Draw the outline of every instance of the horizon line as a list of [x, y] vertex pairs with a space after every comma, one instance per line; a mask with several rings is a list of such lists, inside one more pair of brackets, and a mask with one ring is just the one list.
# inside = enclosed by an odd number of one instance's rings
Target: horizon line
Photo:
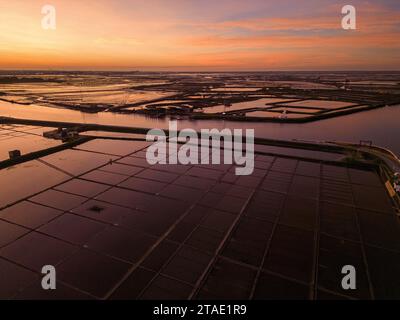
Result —
[[63, 69], [0, 69], [0, 72], [28, 71], [29, 72], [123, 72], [130, 73], [128, 72], [145, 73], [159, 72], [170, 73], [224, 73], [222, 72], [231, 73], [262, 73], [285, 72], [393, 72], [395, 73], [400, 72], [400, 69], [396, 70], [376, 69], [347, 69], [331, 70], [327, 69], [323, 70], [294, 70], [296, 69], [290, 70], [206, 70], [165, 70], [159, 69], [149, 70], [131, 69], [133, 70], [115, 69], [71, 69], [67, 70]]

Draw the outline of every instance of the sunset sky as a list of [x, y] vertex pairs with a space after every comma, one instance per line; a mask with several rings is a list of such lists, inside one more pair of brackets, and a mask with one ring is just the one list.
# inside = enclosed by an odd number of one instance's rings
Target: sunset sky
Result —
[[[400, 0], [369, 1], [353, 0], [345, 1], [325, 0], [109, 0], [0, 0], [0, 69], [159, 70], [215, 71], [224, 70], [400, 70]], [[357, 30], [342, 30], [341, 25], [341, 7], [351, 3], [357, 10]], [[57, 30], [44, 30], [41, 26], [41, 9], [44, 4], [54, 5], [57, 11]]]

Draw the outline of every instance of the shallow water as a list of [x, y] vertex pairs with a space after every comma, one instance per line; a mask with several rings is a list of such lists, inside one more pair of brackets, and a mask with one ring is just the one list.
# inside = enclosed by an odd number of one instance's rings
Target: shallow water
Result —
[[228, 111], [235, 111], [244, 109], [255, 108], [265, 108], [269, 105], [266, 104], [281, 102], [283, 103], [288, 101], [292, 101], [294, 99], [274, 98], [263, 98], [265, 99], [260, 99], [258, 100], [234, 103], [229, 107], [223, 106], [225, 105], [220, 105], [213, 107], [206, 108], [204, 109], [204, 113], [216, 113]]
[[0, 208], [47, 188], [70, 178], [69, 176], [36, 160], [31, 161], [7, 168], [2, 170], [2, 174], [0, 176], [0, 185], [4, 187], [0, 193]]
[[[314, 122], [298, 124], [288, 124], [257, 122], [241, 122], [217, 120], [179, 120], [179, 128], [192, 128], [198, 130], [205, 128], [214, 128], [218, 129], [227, 128], [247, 128], [254, 129], [257, 137], [287, 140], [296, 139], [316, 141], [345, 141], [357, 143], [361, 140], [371, 140], [374, 144], [388, 148], [400, 155], [400, 106], [392, 106]], [[168, 118], [152, 118], [137, 114], [133, 115], [106, 113], [89, 114], [72, 110], [52, 108], [32, 105], [28, 106], [18, 105], [0, 101], [0, 116], [6, 116], [18, 118], [44, 120], [101, 124], [151, 128], [168, 128]]]
[[8, 138], [0, 133], [0, 162], [9, 158], [8, 152], [12, 150], [16, 149], [20, 150], [22, 154], [26, 154], [48, 148], [54, 147], [61, 144], [61, 141], [54, 140], [45, 138], [37, 135], [28, 134], [21, 136], [12, 136]]
[[356, 104], [349, 102], [335, 101], [331, 101], [325, 100], [327, 101], [321, 100], [303, 100], [305, 101], [297, 102], [290, 102], [285, 104], [285, 105], [290, 106], [295, 106], [312, 107], [324, 109], [333, 109], [338, 108], [355, 105]]

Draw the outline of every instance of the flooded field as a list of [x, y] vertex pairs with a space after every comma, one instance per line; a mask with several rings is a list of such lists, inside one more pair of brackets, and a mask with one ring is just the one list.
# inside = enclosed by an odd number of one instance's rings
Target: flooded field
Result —
[[[268, 117], [279, 119], [282, 117], [282, 112], [283, 112], [291, 109], [284, 109], [280, 112], [278, 111], [274, 112], [275, 110], [276, 109], [269, 111], [260, 111], [246, 112], [246, 116], [249, 117], [263, 118]], [[297, 118], [300, 119], [305, 118], [312, 115], [308, 115], [304, 113], [285, 113], [285, 118], [288, 119], [293, 119]]]
[[265, 99], [260, 99], [253, 101], [243, 102], [239, 103], [235, 103], [231, 105], [218, 105], [214, 107], [205, 108], [203, 113], [218, 113], [245, 110], [245, 109], [260, 108], [266, 108], [270, 105], [268, 104], [277, 103], [285, 103], [288, 101], [294, 100], [292, 99], [269, 98], [263, 98]]
[[[254, 172], [249, 176], [233, 175], [235, 165], [223, 164], [208, 166], [199, 164], [151, 165], [144, 159], [148, 145], [143, 136], [141, 141], [95, 139], [75, 147], [12, 166], [1, 171], [0, 184], [9, 186], [0, 193], [0, 258], [17, 276], [3, 282], [0, 299], [189, 299], [267, 299], [272, 298], [323, 299], [325, 294], [340, 299], [399, 298], [395, 281], [383, 276], [398, 268], [400, 262], [393, 257], [400, 251], [400, 236], [395, 213], [384, 185], [374, 167], [347, 165], [343, 161], [347, 149], [333, 151], [261, 144], [255, 146]], [[374, 276], [370, 282], [365, 276], [357, 279], [362, 290], [347, 291], [336, 285], [338, 265], [343, 257], [357, 262], [357, 267]], [[43, 290], [39, 281], [35, 280], [43, 265], [50, 262], [57, 266], [58, 276], [57, 290]], [[215, 149], [204, 151], [211, 156]], [[398, 273], [392, 272], [395, 279], [399, 279]], [[361, 250], [367, 254], [361, 259]], [[339, 261], [330, 257], [340, 257]]]
[[28, 126], [12, 125], [0, 125], [0, 162], [9, 158], [9, 151], [17, 149], [21, 151], [21, 154], [25, 154], [45, 149], [56, 146], [62, 143], [59, 141], [47, 139], [42, 136], [43, 132], [51, 129], [48, 128]]
[[251, 92], [257, 91], [263, 89], [261, 88], [249, 88], [231, 87], [226, 87], [224, 88], [219, 88], [211, 89], [211, 91], [216, 92]]
[[349, 102], [332, 101], [316, 100], [305, 100], [303, 101], [284, 103], [285, 106], [290, 106], [299, 107], [297, 106], [305, 107], [309, 107], [325, 109], [332, 109], [346, 107], [356, 105]]
[[[257, 113], [256, 117], [261, 120], [273, 122], [304, 122], [316, 119], [341, 116], [345, 107], [348, 113], [400, 103], [400, 84], [394, 80], [400, 80], [400, 75], [393, 73], [378, 73], [373, 76], [367, 73], [243, 73], [143, 73], [139, 72], [123, 73], [86, 73], [82, 72], [74, 73], [63, 72], [43, 73], [28, 72], [23, 74], [13, 73], [0, 75], [0, 100], [17, 104], [32, 104], [77, 110], [89, 113], [105, 111], [128, 114], [138, 113], [161, 117], [168, 115], [176, 115], [196, 119], [211, 119], [244, 120], [255, 115], [241, 111], [247, 109], [286, 106], [290, 116], [276, 117], [274, 113]], [[301, 116], [296, 107], [312, 108], [329, 111], [321, 115]], [[371, 79], [368, 86], [363, 82]]]
[[303, 113], [311, 113], [309, 114], [320, 112], [326, 109], [313, 108], [293, 107], [280, 106], [278, 107], [274, 107], [269, 110], [273, 111], [277, 111], [282, 112], [286, 110], [287, 111]]
[[53, 106], [60, 106], [68, 108], [84, 108], [90, 111], [91, 108], [104, 108], [132, 103], [138, 103], [156, 99], [165, 98], [174, 94], [165, 92], [148, 90], [148, 91], [135, 90], [136, 87], [142, 87], [167, 84], [168, 81], [137, 78], [133, 79], [128, 76], [123, 78], [97, 75], [45, 75], [41, 74], [40, 76], [25, 76], [21, 82], [19, 78], [12, 77], [0, 78], [0, 90], [3, 94], [1, 98], [7, 101], [18, 103], [38, 103]]

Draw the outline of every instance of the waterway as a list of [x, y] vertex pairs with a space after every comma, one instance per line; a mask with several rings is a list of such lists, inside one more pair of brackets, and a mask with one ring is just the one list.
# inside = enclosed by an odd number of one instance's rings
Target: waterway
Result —
[[[218, 120], [179, 120], [179, 129], [192, 128], [198, 130], [205, 128], [214, 128], [218, 129], [227, 128], [245, 128], [254, 129], [256, 137], [287, 140], [294, 139], [312, 141], [343, 141], [357, 143], [361, 140], [371, 140], [373, 144], [390, 149], [400, 156], [400, 105], [397, 105], [353, 114], [309, 123], [295, 124], [288, 124], [257, 122], [241, 122]], [[90, 114], [72, 110], [47, 107], [35, 105], [19, 105], [0, 101], [0, 116], [4, 116], [27, 119], [87, 123], [150, 128], [168, 128], [168, 118], [155, 118], [137, 114], [117, 114], [105, 112]]]

